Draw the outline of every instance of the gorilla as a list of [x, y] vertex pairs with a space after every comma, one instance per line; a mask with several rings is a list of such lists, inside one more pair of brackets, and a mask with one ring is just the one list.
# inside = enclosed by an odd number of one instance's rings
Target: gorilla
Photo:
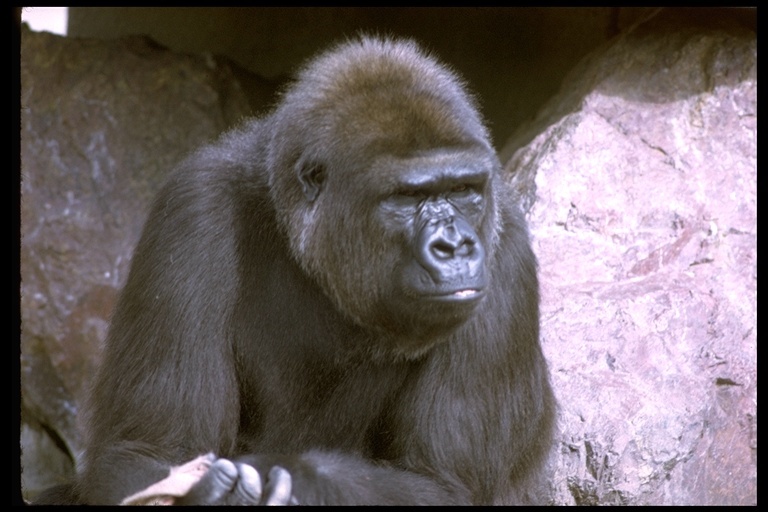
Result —
[[536, 499], [544, 460], [552, 444], [555, 402], [539, 341], [537, 266], [522, 213], [502, 181], [500, 164], [474, 101], [457, 75], [408, 40], [361, 36], [332, 48], [306, 65], [270, 114], [247, 122], [191, 155], [171, 174], [153, 204], [112, 319], [88, 411], [86, 448], [76, 484], [63, 494], [88, 504], [113, 504], [167, 476], [171, 467], [211, 452], [212, 467], [176, 504], [523, 504]]

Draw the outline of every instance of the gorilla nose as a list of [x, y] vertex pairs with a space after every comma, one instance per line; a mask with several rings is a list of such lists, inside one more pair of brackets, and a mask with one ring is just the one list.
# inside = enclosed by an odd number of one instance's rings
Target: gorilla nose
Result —
[[470, 255], [475, 244], [475, 240], [459, 231], [454, 223], [438, 227], [435, 233], [436, 236], [429, 242], [428, 250], [432, 256], [440, 260], [447, 260], [456, 257], [464, 257]]
[[435, 282], [445, 284], [452, 283], [458, 285], [471, 283], [481, 275], [484, 256], [484, 251], [474, 230], [462, 217], [456, 217], [429, 223], [422, 228], [416, 249], [417, 257], [421, 264], [429, 273]]

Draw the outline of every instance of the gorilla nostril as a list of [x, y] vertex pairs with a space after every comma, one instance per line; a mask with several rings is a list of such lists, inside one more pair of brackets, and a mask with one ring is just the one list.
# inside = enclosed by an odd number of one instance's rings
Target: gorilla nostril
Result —
[[438, 258], [443, 259], [448, 259], [454, 256], [455, 250], [454, 246], [446, 242], [442, 241], [438, 241], [432, 244], [431, 249], [432, 253]]
[[458, 257], [464, 257], [472, 255], [473, 243], [468, 241], [464, 241], [454, 252], [454, 255]]
[[474, 245], [472, 241], [465, 240], [457, 244], [443, 240], [439, 240], [432, 243], [430, 247], [432, 254], [439, 259], [448, 259], [456, 257], [466, 257], [472, 255], [473, 245]]

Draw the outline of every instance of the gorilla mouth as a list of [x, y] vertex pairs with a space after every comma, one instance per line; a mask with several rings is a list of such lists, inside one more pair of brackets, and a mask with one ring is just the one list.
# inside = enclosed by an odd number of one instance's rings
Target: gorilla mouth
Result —
[[472, 302], [478, 300], [483, 297], [484, 293], [483, 289], [468, 288], [457, 290], [452, 292], [432, 295], [428, 297], [429, 299], [441, 302], [455, 302], [453, 303]]
[[466, 298], [474, 296], [480, 293], [480, 291], [479, 290], [471, 289], [468, 289], [464, 290], [459, 290], [450, 295], [459, 298]]

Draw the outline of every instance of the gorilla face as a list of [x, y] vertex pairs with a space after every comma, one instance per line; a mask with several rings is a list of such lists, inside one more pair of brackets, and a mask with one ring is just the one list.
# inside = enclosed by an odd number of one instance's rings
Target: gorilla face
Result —
[[[452, 330], [472, 316], [485, 295], [493, 246], [495, 214], [491, 190], [494, 159], [484, 156], [482, 151], [439, 149], [409, 158], [381, 157], [365, 171], [356, 173], [353, 182], [348, 176], [341, 189], [351, 189], [340, 196], [329, 173], [306, 173], [303, 179], [308, 201], [317, 202], [323, 220], [309, 238], [312, 242], [304, 254], [310, 266], [321, 260], [310, 257], [314, 250], [323, 256], [323, 266], [315, 272], [327, 294], [361, 325], [389, 334], [381, 339], [394, 344], [395, 351], [414, 356], [430, 347], [432, 339]], [[341, 197], [358, 197], [352, 208]], [[325, 236], [323, 225], [332, 226], [334, 236]]]
[[432, 339], [454, 329], [472, 315], [485, 295], [495, 232], [495, 214], [492, 190], [496, 159], [479, 146], [472, 149], [452, 147], [414, 151], [412, 155], [400, 156], [387, 153], [357, 160], [363, 164], [353, 172], [334, 172], [334, 162], [311, 166], [312, 172], [299, 173], [306, 201], [315, 205], [313, 231], [304, 235], [311, 242], [303, 254], [308, 267], [313, 268], [327, 294], [335, 299], [338, 308], [345, 311], [361, 325], [389, 334], [381, 339], [394, 344], [396, 351], [415, 356], [430, 347]]
[[479, 230], [486, 215], [489, 172], [478, 158], [467, 158], [463, 152], [428, 158], [429, 168], [413, 162], [407, 171], [398, 176], [395, 190], [378, 204], [377, 213], [379, 228], [384, 237], [399, 244], [398, 253], [400, 257], [390, 278], [391, 288], [379, 306], [389, 319], [391, 331], [406, 326], [420, 325], [421, 336], [454, 328], [469, 317], [484, 295], [487, 281], [485, 240], [480, 237]]

